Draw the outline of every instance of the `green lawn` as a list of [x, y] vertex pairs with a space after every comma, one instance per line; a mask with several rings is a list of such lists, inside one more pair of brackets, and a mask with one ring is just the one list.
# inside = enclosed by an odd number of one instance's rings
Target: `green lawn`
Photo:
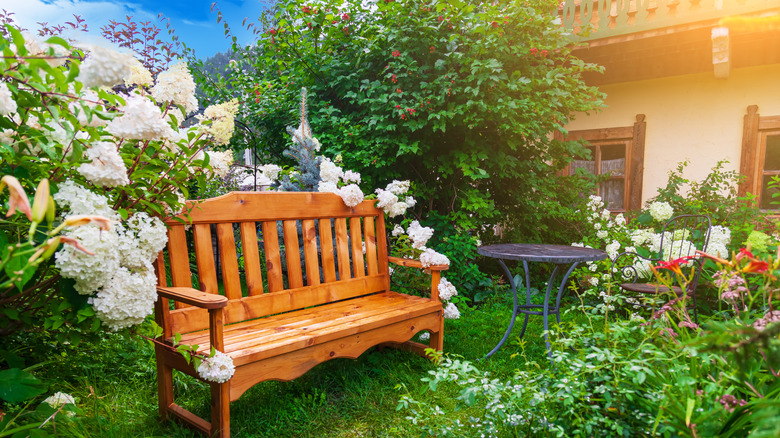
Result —
[[[396, 410], [398, 399], [407, 391], [416, 399], [453, 411], [456, 389], [446, 387], [432, 394], [421, 380], [433, 366], [429, 361], [410, 353], [389, 349], [371, 349], [356, 360], [336, 359], [320, 365], [293, 382], [264, 382], [251, 389], [231, 405], [231, 430], [234, 437], [383, 437], [420, 436], [420, 428], [406, 419], [407, 412]], [[38, 370], [37, 375], [51, 384], [49, 392], [60, 391], [74, 394], [83, 413], [79, 431], [88, 437], [183, 437], [198, 436], [188, 429], [171, 422], [160, 423], [157, 416], [156, 374], [153, 350], [145, 341], [135, 341], [116, 335], [107, 335], [102, 341], [66, 350], [53, 362]], [[476, 309], [464, 311], [460, 320], [447, 320], [445, 327], [445, 352], [475, 361], [488, 352], [502, 336], [510, 317], [511, 300], [506, 297], [496, 297]], [[178, 403], [207, 419], [209, 409], [208, 386], [194, 379], [177, 373], [175, 389]], [[508, 377], [525, 361], [513, 355], [521, 350], [516, 331], [501, 351], [479, 365], [482, 370], [491, 372], [495, 377]], [[532, 317], [526, 338], [526, 354], [542, 367], [547, 366], [541, 327], [541, 317]], [[455, 414], [464, 420], [477, 413], [461, 410]]]

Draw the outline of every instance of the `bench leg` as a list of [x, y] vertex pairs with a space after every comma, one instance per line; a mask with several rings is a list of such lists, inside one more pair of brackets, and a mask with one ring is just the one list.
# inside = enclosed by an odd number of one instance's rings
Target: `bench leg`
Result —
[[221, 384], [211, 383], [211, 424], [210, 436], [213, 438], [230, 438], [229, 397], [229, 384], [225, 383]]
[[173, 403], [173, 379], [172, 368], [165, 364], [158, 356], [157, 363], [158, 402], [159, 412], [160, 417], [164, 421], [168, 419], [169, 408]]
[[439, 329], [438, 332], [432, 333], [431, 332], [429, 344], [430, 348], [434, 349], [439, 352], [443, 352], [443, 342], [444, 322], [443, 317], [440, 321]]

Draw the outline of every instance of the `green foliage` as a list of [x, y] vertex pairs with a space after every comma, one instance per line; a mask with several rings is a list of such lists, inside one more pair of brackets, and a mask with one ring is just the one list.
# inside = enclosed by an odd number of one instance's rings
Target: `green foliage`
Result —
[[[314, 2], [286, 1], [278, 3], [266, 20], [260, 40], [252, 48], [233, 47], [237, 64], [229, 77], [203, 86], [206, 93], [219, 100], [237, 95], [247, 103], [246, 120], [254, 135], [238, 148], [260, 143], [265, 156], [280, 165], [281, 145], [287, 144], [279, 120], [294, 121], [295, 91], [305, 85], [311, 93], [310, 122], [328, 156], [342, 155], [346, 167], [360, 172], [368, 185], [379, 188], [394, 178], [416, 182], [419, 211], [435, 211], [455, 221], [461, 229], [481, 233], [486, 225], [502, 222], [530, 239], [560, 239], [565, 218], [581, 186], [562, 182], [555, 172], [582, 149], [581, 145], [551, 140], [550, 133], [561, 130], [575, 112], [588, 111], [600, 105], [602, 94], [581, 82], [582, 73], [596, 69], [571, 56], [565, 32], [555, 21], [551, 1], [481, 3], [477, 5], [459, 1], [446, 3], [378, 2], [374, 11], [365, 10], [359, 2]], [[262, 71], [263, 81], [257, 81], [257, 73]]]
[[[723, 170], [728, 161], [720, 160], [705, 178], [699, 181], [693, 181], [684, 177], [684, 171], [689, 163], [685, 161], [679, 163], [675, 169], [669, 172], [669, 178], [666, 186], [658, 189], [658, 195], [648, 200], [648, 205], [654, 202], [668, 202], [674, 210], [675, 214], [704, 214], [709, 216], [713, 224], [722, 225], [731, 229], [732, 242], [736, 245], [743, 243], [756, 226], [766, 226], [768, 222], [764, 214], [754, 205], [752, 196], [742, 197], [737, 197], [737, 187], [741, 178], [736, 171], [729, 171]], [[641, 216], [647, 216], [646, 212]], [[734, 247], [729, 249], [738, 249]]]

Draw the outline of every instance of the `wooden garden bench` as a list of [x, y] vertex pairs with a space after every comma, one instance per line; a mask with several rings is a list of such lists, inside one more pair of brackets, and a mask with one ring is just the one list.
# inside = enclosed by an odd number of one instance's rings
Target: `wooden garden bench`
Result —
[[[369, 348], [382, 344], [405, 349], [424, 355], [425, 348], [443, 349], [443, 309], [438, 297], [438, 284], [443, 266], [432, 266], [431, 299], [391, 292], [388, 262], [414, 267], [422, 267], [418, 261], [388, 257], [384, 215], [370, 200], [349, 209], [335, 193], [235, 192], [195, 204], [189, 215], [167, 220], [169, 243], [156, 262], [159, 296], [155, 309], [156, 320], [163, 330], [163, 342], [156, 342], [159, 412], [163, 419], [173, 417], [210, 436], [230, 437], [229, 403], [238, 399], [249, 387], [266, 380], [291, 381], [318, 364], [337, 357], [356, 358]], [[172, 347], [175, 333], [181, 334], [181, 344], [199, 345], [198, 352], [208, 355], [212, 346], [230, 356], [237, 370], [227, 383], [211, 383], [211, 422], [204, 420], [174, 403], [172, 369], [200, 378], [194, 368]], [[430, 332], [430, 346], [409, 341], [420, 331]]]

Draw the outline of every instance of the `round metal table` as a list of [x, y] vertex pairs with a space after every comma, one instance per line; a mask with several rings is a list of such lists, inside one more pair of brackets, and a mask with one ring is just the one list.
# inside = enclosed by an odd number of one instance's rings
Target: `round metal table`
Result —
[[[524, 336], [530, 315], [542, 315], [548, 357], [552, 360], [551, 348], [548, 336], [548, 319], [550, 314], [554, 314], [558, 323], [560, 323], [560, 301], [568, 279], [570, 275], [579, 263], [597, 261], [607, 259], [606, 251], [596, 249], [562, 245], [540, 244], [497, 244], [478, 247], [478, 254], [497, 259], [508, 278], [513, 293], [514, 301], [512, 317], [508, 327], [502, 339], [484, 358], [490, 357], [503, 345], [508, 338], [513, 328], [518, 313], [524, 314], [525, 318], [519, 338]], [[555, 265], [548, 282], [543, 304], [531, 304], [529, 262], [550, 263]], [[517, 286], [512, 275], [503, 260], [511, 260], [522, 261], [525, 273], [526, 287], [526, 305], [518, 305]], [[555, 279], [565, 269], [565, 273], [557, 287], [558, 289], [554, 306], [550, 306], [550, 298]], [[571, 266], [566, 270], [567, 264]]]

